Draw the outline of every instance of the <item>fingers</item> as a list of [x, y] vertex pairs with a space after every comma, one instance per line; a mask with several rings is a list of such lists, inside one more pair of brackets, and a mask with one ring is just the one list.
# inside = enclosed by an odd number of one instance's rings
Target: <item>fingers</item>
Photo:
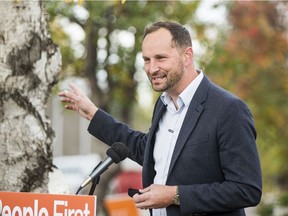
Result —
[[144, 194], [138, 195], [140, 194], [137, 194], [133, 196], [133, 197], [135, 204], [136, 208], [142, 209], [146, 210], [144, 209], [149, 209], [149, 204], [148, 200], [149, 201], [145, 196]]
[[148, 187], [146, 188], [138, 190], [142, 193], [149, 192], [150, 191], [150, 187]]
[[176, 186], [171, 186], [163, 185], [153, 184], [148, 187], [140, 190], [139, 190], [142, 194], [139, 195], [137, 194], [133, 196], [134, 201], [137, 208], [146, 209], [147, 209], [154, 208], [152, 209], [160, 208], [164, 208], [172, 204], [172, 198], [175, 194]]
[[61, 98], [61, 100], [62, 102], [73, 103], [79, 99], [79, 97], [77, 93], [77, 90], [76, 91], [75, 87], [78, 88], [77, 87], [74, 83], [73, 89], [69, 91], [68, 90], [64, 90], [64, 91], [58, 93], [58, 96], [62, 97]]
[[150, 197], [150, 188], [148, 187], [149, 188], [140, 189], [141, 194], [135, 194], [133, 197], [133, 198], [135, 202], [135, 206], [138, 208], [143, 209], [145, 209], [143, 210], [152, 208]]
[[76, 112], [88, 120], [91, 120], [95, 114], [97, 112], [98, 108], [84, 93], [78, 86], [73, 83], [69, 83], [69, 90], [65, 90], [58, 93], [58, 95], [60, 98], [61, 102], [67, 103], [64, 107], [65, 109], [77, 111]]
[[75, 90], [71, 90], [72, 89], [68, 90], [65, 90], [58, 93], [58, 95], [60, 98], [61, 102], [66, 103], [68, 103], [63, 107], [68, 110], [73, 110], [77, 111], [78, 110], [76, 106], [75, 105], [75, 101], [79, 100], [79, 97], [76, 93], [75, 95]]
[[71, 110], [75, 110], [74, 106], [72, 105], [65, 105], [65, 107], [64, 105], [65, 109]]
[[70, 83], [69, 86], [71, 90], [71, 92], [75, 94], [76, 95], [80, 96], [84, 95], [82, 91], [76, 84], [72, 83]]

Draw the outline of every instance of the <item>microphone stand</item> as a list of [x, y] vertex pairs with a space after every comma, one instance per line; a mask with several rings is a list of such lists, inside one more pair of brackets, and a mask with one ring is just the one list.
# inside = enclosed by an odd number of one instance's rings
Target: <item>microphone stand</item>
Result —
[[[94, 195], [94, 190], [95, 192], [96, 187], [100, 180], [100, 175], [98, 175], [92, 179], [92, 184], [90, 188], [89, 195]], [[93, 169], [90, 175], [95, 171], [102, 162], [103, 161], [100, 161], [97, 166]]]
[[94, 195], [94, 192], [96, 188], [96, 186], [99, 182], [100, 180], [100, 176], [96, 176], [92, 181], [92, 184], [90, 188], [89, 195]]

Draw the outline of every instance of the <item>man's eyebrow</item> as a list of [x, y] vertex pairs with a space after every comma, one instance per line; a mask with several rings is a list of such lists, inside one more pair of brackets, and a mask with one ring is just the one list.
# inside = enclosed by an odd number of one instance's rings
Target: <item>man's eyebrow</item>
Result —
[[158, 54], [154, 56], [156, 57], [155, 58], [163, 57], [167, 57], [169, 55], [165, 54]]
[[142, 55], [142, 58], [145, 59], [151, 59], [149, 57]]
[[143, 60], [144, 59], [157, 58], [167, 57], [168, 55], [169, 54], [161, 53], [159, 54], [157, 54], [151, 57], [146, 56], [142, 55]]

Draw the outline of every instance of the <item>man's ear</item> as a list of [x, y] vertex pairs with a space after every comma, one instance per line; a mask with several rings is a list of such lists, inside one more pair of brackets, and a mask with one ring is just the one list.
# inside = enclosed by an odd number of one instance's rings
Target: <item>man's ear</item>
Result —
[[184, 66], [186, 66], [186, 67], [191, 64], [193, 63], [193, 51], [192, 47], [189, 47], [185, 49], [183, 53], [184, 62]]

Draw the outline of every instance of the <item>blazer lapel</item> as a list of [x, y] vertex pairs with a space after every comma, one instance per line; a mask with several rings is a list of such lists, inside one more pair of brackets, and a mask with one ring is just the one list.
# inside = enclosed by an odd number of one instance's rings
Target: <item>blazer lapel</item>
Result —
[[166, 109], [166, 107], [160, 99], [156, 104], [154, 113], [153, 115], [151, 128], [149, 130], [149, 134], [146, 146], [143, 164], [143, 174], [142, 179], [144, 188], [152, 184], [156, 173], [155, 174], [154, 165], [155, 163], [153, 157], [153, 152], [155, 141], [155, 133], [158, 126], [159, 121], [162, 115]]
[[155, 108], [155, 112], [152, 120], [152, 124], [150, 129], [149, 132], [151, 134], [150, 137], [155, 134], [155, 131], [157, 127], [161, 117], [162, 117], [163, 112], [166, 110], [166, 105], [161, 101], [163, 100], [158, 99], [158, 103]]
[[202, 106], [203, 103], [206, 99], [210, 81], [209, 82], [208, 78], [204, 75], [203, 79], [198, 88], [192, 100], [188, 109], [181, 128], [175, 147], [172, 157], [169, 169], [168, 178], [170, 174], [172, 169], [184, 146], [188, 138], [196, 125], [199, 118], [204, 109], [203, 104]]

